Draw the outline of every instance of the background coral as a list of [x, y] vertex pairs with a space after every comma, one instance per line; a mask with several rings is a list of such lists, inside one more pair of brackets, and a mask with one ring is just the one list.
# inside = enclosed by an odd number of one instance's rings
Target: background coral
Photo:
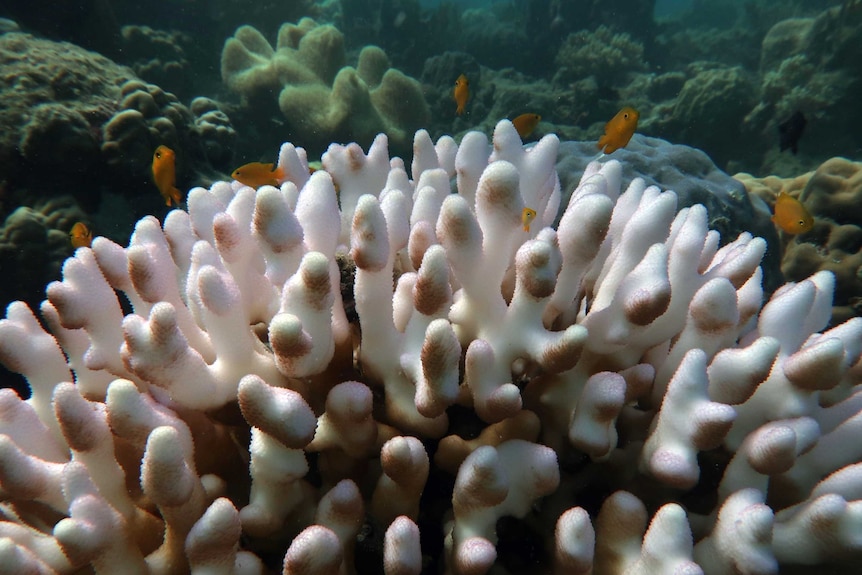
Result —
[[96, 179], [100, 165], [99, 134], [101, 126], [114, 113], [120, 94], [120, 84], [134, 77], [131, 70], [117, 65], [104, 57], [67, 43], [58, 43], [19, 33], [0, 34], [0, 64], [5, 72], [0, 77], [0, 92], [4, 104], [0, 112], [0, 171], [5, 179], [16, 186], [32, 188], [62, 183], [67, 186]]
[[850, 317], [862, 315], [862, 210], [862, 163], [840, 158], [831, 158], [814, 171], [792, 178], [781, 178], [774, 176], [756, 178], [748, 174], [738, 174], [733, 176], [744, 184], [750, 193], [761, 197], [772, 206], [780, 193], [787, 193], [801, 201], [815, 218], [815, 224], [812, 230], [795, 238], [784, 237], [781, 270], [788, 281], [798, 281], [820, 270], [828, 270], [834, 274], [836, 281], [832, 322], [839, 323]]
[[553, 82], [569, 84], [592, 75], [602, 90], [618, 88], [630, 72], [645, 70], [643, 45], [632, 39], [629, 34], [616, 32], [608, 26], [602, 25], [591, 31], [584, 30], [568, 35], [555, 57], [556, 70]]
[[68, 235], [73, 225], [79, 221], [88, 221], [88, 216], [72, 197], [66, 196], [38, 203], [33, 207], [20, 206], [8, 216], [0, 229], [0, 269], [9, 272], [4, 281], [0, 283], [0, 302], [23, 298], [31, 305], [37, 305], [43, 299], [46, 282], [59, 277], [62, 263], [73, 251]]
[[[280, 23], [308, 17], [336, 26], [344, 33], [344, 49], [351, 63], [365, 45], [376, 44], [385, 49], [395, 68], [418, 78], [426, 62], [448, 51], [468, 53], [482, 69], [482, 82], [505, 85], [507, 102], [531, 101], [545, 120], [542, 129], [578, 139], [597, 138], [603, 123], [625, 104], [641, 110], [641, 132], [701, 147], [728, 170], [789, 175], [812, 169], [833, 155], [850, 155], [858, 146], [854, 101], [858, 91], [853, 65], [859, 49], [853, 41], [862, 22], [852, 1], [824, 10], [822, 3], [800, 0], [734, 2], [726, 0], [662, 4], [654, 14], [655, 2], [531, 0], [480, 4], [399, 0], [300, 2], [282, 3], [265, 0], [249, 7], [222, 0], [191, 6], [183, 0], [166, 0], [154, 11], [127, 0], [109, 3], [100, 0], [82, 3], [80, 10], [105, 26], [84, 39], [66, 23], [51, 22], [52, 14], [37, 16], [0, 6], [0, 16], [21, 16], [26, 25], [51, 36], [98, 44], [116, 61], [136, 67], [141, 75], [185, 100], [200, 94], [218, 101], [220, 77], [211, 57], [240, 22], [255, 27], [266, 39], [275, 36]], [[432, 112], [423, 126], [436, 136], [481, 126], [488, 130], [502, 117], [515, 117], [504, 103], [490, 114], [489, 99], [494, 92], [486, 89], [479, 118], [467, 119], [439, 113], [450, 100], [451, 79], [468, 70], [452, 66], [441, 84], [424, 83], [423, 90]], [[601, 36], [583, 56], [584, 62], [611, 50], [626, 35], [642, 56], [630, 58], [631, 71], [609, 83], [600, 77], [614, 69], [613, 58], [604, 60], [609, 64], [553, 81], [568, 39]], [[261, 109], [237, 108], [234, 122], [243, 124], [242, 148], [250, 151], [246, 160], [264, 160], [286, 135], [298, 140], [299, 134], [283, 134], [268, 141], [270, 120], [282, 121], [271, 97]], [[740, 67], [750, 83], [748, 95], [728, 90], [729, 98], [701, 106], [695, 101], [710, 99], [696, 94], [707, 70], [722, 70], [726, 80]], [[777, 151], [777, 126], [798, 109], [810, 118], [798, 157]], [[716, 135], [709, 126], [725, 122], [740, 126], [743, 137], [736, 141]], [[677, 98], [680, 77], [692, 83], [683, 102]], [[65, 14], [65, 19], [81, 23], [80, 14]], [[124, 26], [132, 42], [118, 32]], [[199, 87], [197, 95], [190, 90], [189, 83]], [[679, 121], [670, 121], [679, 107]], [[520, 81], [507, 67], [523, 75]]]
[[[385, 55], [379, 48], [367, 46], [360, 52], [356, 68], [346, 67], [343, 35], [332, 25], [319, 25], [307, 17], [295, 24], [287, 23], [281, 27], [274, 49], [257, 30], [248, 26], [241, 27], [225, 44], [222, 54], [221, 69], [224, 83], [233, 92], [241, 96], [245, 107], [253, 109], [262, 106], [252, 114], [259, 120], [271, 112], [274, 103], [284, 116], [285, 131], [280, 137], [289, 136], [316, 154], [321, 154], [330, 141], [357, 141], [368, 144], [378, 132], [387, 133], [395, 150], [406, 151], [410, 144], [410, 134], [428, 123], [429, 111], [418, 82], [391, 68]], [[271, 97], [277, 92], [277, 100]]]
[[[5, 127], [0, 136], [0, 169], [9, 188], [30, 190], [30, 195], [41, 194], [49, 195], [55, 187], [75, 195], [91, 209], [97, 204], [101, 186], [112, 186], [128, 194], [147, 197], [152, 189], [149, 174], [152, 152], [159, 144], [166, 144], [176, 149], [183, 159], [178, 169], [188, 184], [219, 171], [232, 171], [233, 130], [225, 113], [195, 125], [194, 117], [176, 96], [157, 87], [137, 80], [131, 70], [71, 44], [58, 43], [19, 33], [0, 34], [0, 60], [7, 71], [0, 79], [4, 107], [0, 112], [0, 121]], [[217, 111], [218, 107], [211, 101], [204, 113]], [[123, 163], [122, 178], [111, 169]]]
[[208, 182], [221, 173], [232, 171], [236, 134], [227, 115], [210, 99], [195, 99], [190, 110], [174, 95], [154, 85], [135, 80], [122, 84], [118, 111], [103, 125], [101, 150], [104, 162], [113, 177], [128, 179], [135, 183], [123, 186], [118, 191], [133, 198], [143, 196], [139, 201], [153, 200], [147, 204], [159, 202], [158, 194], [150, 193], [155, 189], [151, 177], [153, 151], [160, 145], [166, 145], [177, 153], [176, 171], [178, 183]]
[[[834, 6], [813, 17], [788, 20], [775, 25], [764, 37], [760, 71], [762, 77], [759, 102], [746, 119], [751, 129], [771, 132], [797, 110], [813, 120], [807, 126], [806, 143], [802, 151], [818, 162], [858, 146], [853, 135], [862, 131], [862, 117], [855, 104], [862, 93], [862, 85], [859, 81], [857, 63], [862, 55], [858, 43], [853, 40], [862, 28], [862, 13], [857, 9]], [[768, 158], [762, 170], [787, 176], [802, 167], [797, 165], [784, 166], [774, 158]]]
[[[0, 217], [10, 217], [19, 205], [37, 211], [60, 197], [71, 196], [78, 207], [77, 219], [94, 225], [94, 233], [125, 241], [135, 220], [147, 213], [159, 213], [163, 208], [151, 176], [152, 153], [162, 143], [175, 149], [180, 159], [176, 169], [182, 186], [209, 182], [232, 170], [236, 134], [228, 117], [216, 102], [210, 99], [193, 100], [191, 112], [172, 94], [136, 78], [133, 72], [99, 55], [71, 44], [51, 41], [16, 32], [0, 34], [0, 59], [5, 73], [0, 74], [0, 125]], [[41, 296], [44, 279], [59, 276], [57, 247], [35, 239], [32, 248], [18, 245], [21, 254], [31, 254], [23, 259], [6, 255], [6, 270], [18, 279], [6, 283], [2, 292], [2, 306], [13, 299], [34, 301]], [[63, 253], [71, 250], [67, 234], [74, 221], [60, 225]], [[39, 245], [47, 251], [44, 257], [29, 253]]]
[[754, 104], [754, 84], [748, 74], [740, 67], [727, 68], [704, 63], [703, 67], [692, 65], [697, 71], [685, 82], [671, 106], [660, 106], [654, 111], [655, 117], [649, 125], [652, 132], [666, 139], [671, 134], [692, 146], [710, 150], [714, 161], [722, 167], [741, 150], [747, 150], [750, 146], [745, 144], [745, 137], [740, 137], [738, 130], [730, 131], [725, 128], [731, 125], [737, 125]]
[[177, 31], [156, 30], [148, 26], [128, 25], [122, 27], [121, 31], [123, 44], [122, 61], [130, 66], [138, 77], [150, 83], [162, 86], [183, 98], [191, 98], [200, 93], [208, 90], [206, 86], [207, 75], [199, 73], [192, 64], [189, 52], [196, 51], [196, 44], [190, 35]]

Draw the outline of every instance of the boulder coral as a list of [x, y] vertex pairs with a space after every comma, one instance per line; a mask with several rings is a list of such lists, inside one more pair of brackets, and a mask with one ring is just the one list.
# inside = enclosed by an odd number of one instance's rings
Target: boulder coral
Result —
[[177, 169], [178, 181], [212, 181], [216, 170], [231, 172], [236, 134], [229, 119], [216, 102], [207, 98], [195, 98], [188, 108], [174, 94], [140, 80], [131, 80], [121, 85], [118, 111], [102, 126], [101, 151], [105, 163], [113, 173], [134, 174], [138, 186], [123, 185], [124, 193], [138, 193], [142, 190], [153, 191], [151, 172], [153, 151], [160, 145], [166, 145], [178, 154]]
[[68, 233], [77, 221], [89, 222], [89, 218], [73, 198], [66, 195], [46, 201], [38, 201], [33, 207], [21, 206], [12, 211], [0, 226], [0, 269], [6, 272], [5, 280], [0, 284], [0, 301], [6, 302], [18, 298], [23, 298], [33, 306], [43, 299], [45, 283], [60, 276], [62, 262], [73, 252]]
[[743, 183], [749, 192], [762, 198], [771, 206], [782, 191], [802, 201], [816, 220], [813, 229], [797, 238], [784, 237], [781, 269], [787, 280], [798, 281], [820, 270], [827, 270], [834, 274], [836, 283], [832, 322], [837, 323], [850, 317], [862, 315], [862, 162], [855, 162], [844, 158], [837, 157], [827, 160], [814, 171], [792, 178], [781, 178], [774, 176], [759, 178], [744, 173], [733, 176]]
[[[115, 113], [122, 83], [135, 77], [131, 70], [116, 64], [104, 57], [71, 44], [42, 39], [23, 33], [12, 32], [0, 35], [0, 99], [3, 103], [0, 109], [0, 173], [3, 179], [29, 182], [28, 176], [44, 184], [46, 177], [56, 176], [68, 187], [70, 178], [92, 178], [92, 170], [100, 162], [99, 129]], [[39, 174], [28, 174], [35, 169]]]
[[189, 175], [212, 174], [213, 169], [231, 170], [234, 134], [228, 117], [213, 104], [193, 106], [193, 113], [171, 93], [137, 78], [131, 69], [119, 65], [100, 55], [70, 44], [36, 38], [28, 34], [12, 32], [0, 35], [0, 96], [4, 105], [0, 108], [0, 179], [39, 193], [54, 187], [94, 195], [99, 188], [111, 186], [114, 167], [122, 171], [123, 185], [114, 187], [133, 195], [149, 187], [149, 168], [153, 151], [160, 143], [180, 149], [187, 160], [183, 167]]
[[394, 150], [409, 151], [413, 132], [429, 123], [429, 111], [419, 82], [390, 67], [385, 53], [379, 47], [367, 46], [360, 52], [356, 68], [346, 66], [343, 34], [332, 25], [320, 25], [310, 18], [304, 18], [296, 24], [286, 23], [279, 30], [275, 48], [252, 26], [242, 26], [225, 42], [221, 59], [222, 79], [229, 90], [241, 96], [248, 106], [275, 101], [285, 118], [286, 134], [310, 150], [322, 152], [331, 141], [357, 141], [368, 145], [378, 132], [386, 133]]

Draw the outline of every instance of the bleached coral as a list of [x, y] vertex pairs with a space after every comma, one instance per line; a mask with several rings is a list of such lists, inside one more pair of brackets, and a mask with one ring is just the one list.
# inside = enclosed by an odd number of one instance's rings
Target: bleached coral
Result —
[[[862, 453], [852, 440], [862, 413], [862, 319], [827, 329], [834, 279], [825, 271], [779, 290], [762, 309], [759, 266], [766, 242], [745, 232], [722, 247], [701, 205], [677, 211], [676, 195], [636, 181], [621, 192], [619, 163], [590, 164], [554, 231], [561, 193], [554, 165], [559, 141], [550, 135], [526, 151], [510, 121], [496, 127], [492, 143], [479, 133], [433, 143], [425, 131], [416, 133], [410, 176], [402, 159], [388, 157], [386, 137], [380, 135], [366, 155], [357, 145], [329, 147], [322, 169], [309, 177], [304, 150], [285, 144], [278, 161], [288, 178], [279, 189], [222, 182], [188, 193], [189, 210], [140, 221], [127, 249], [100, 237], [65, 263], [63, 281], [49, 285], [41, 311], [49, 333], [25, 304], [13, 303], [0, 323], [0, 361], [27, 377], [33, 396], [24, 401], [8, 390], [0, 391], [0, 563], [10, 572], [72, 573], [89, 564], [96, 573], [262, 573], [275, 554], [284, 573], [345, 573], [370, 557], [390, 575], [436, 568], [458, 574], [517, 568], [497, 546], [499, 518], [512, 515], [555, 545], [533, 551], [533, 571], [569, 573], [686, 573], [775, 572], [777, 564], [859, 563], [858, 531]], [[714, 504], [686, 495], [714, 481]], [[721, 479], [702, 459], [723, 457], [726, 468]], [[521, 222], [525, 206], [539, 213], [530, 227]], [[439, 552], [422, 548], [418, 525]], [[355, 281], [344, 283], [348, 262], [355, 264]], [[133, 308], [125, 318], [117, 294]]]

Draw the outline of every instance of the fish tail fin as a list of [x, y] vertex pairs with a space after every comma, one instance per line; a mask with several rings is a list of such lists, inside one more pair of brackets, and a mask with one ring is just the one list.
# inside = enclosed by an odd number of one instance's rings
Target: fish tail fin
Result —
[[169, 191], [168, 197], [166, 199], [166, 205], [169, 207], [173, 205], [179, 205], [181, 202], [182, 194], [178, 188], [172, 187]]
[[608, 146], [609, 142], [608, 141], [607, 134], [603, 134], [599, 139], [596, 145], [597, 148], [603, 152], [604, 152], [605, 147]]

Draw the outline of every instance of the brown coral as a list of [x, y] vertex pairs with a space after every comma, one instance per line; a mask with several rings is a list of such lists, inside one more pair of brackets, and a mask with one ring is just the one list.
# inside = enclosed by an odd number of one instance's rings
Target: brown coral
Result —
[[800, 281], [812, 273], [822, 270], [832, 271], [836, 280], [833, 314], [833, 322], [837, 323], [855, 315], [862, 315], [862, 162], [854, 162], [837, 156], [826, 161], [814, 171], [792, 178], [783, 179], [772, 175], [759, 179], [747, 174], [736, 174], [736, 178], [743, 182], [749, 192], [760, 196], [772, 207], [777, 196], [783, 192], [799, 199], [816, 219], [812, 230], [796, 239], [785, 238], [782, 271], [788, 281]]

